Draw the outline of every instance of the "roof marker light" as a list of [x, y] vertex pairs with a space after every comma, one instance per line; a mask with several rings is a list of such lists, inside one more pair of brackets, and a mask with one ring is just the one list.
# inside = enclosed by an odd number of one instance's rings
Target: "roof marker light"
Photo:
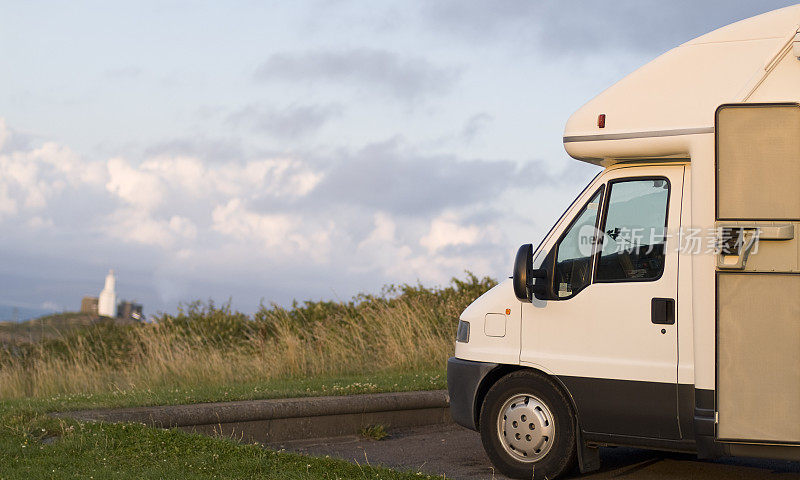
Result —
[[598, 117], [597, 124], [598, 128], [605, 128], [606, 120], [606, 114], [600, 114]]

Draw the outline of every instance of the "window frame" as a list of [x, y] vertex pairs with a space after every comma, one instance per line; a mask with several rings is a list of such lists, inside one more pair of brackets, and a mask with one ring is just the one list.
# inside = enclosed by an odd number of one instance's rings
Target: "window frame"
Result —
[[[605, 184], [607, 187], [604, 195], [606, 198], [602, 206], [603, 210], [599, 229], [603, 234], [603, 240], [605, 237], [605, 232], [608, 210], [613, 190], [613, 184], [633, 181], [660, 180], [665, 181], [668, 187], [667, 201], [666, 202], [664, 228], [666, 234], [669, 223], [669, 215], [672, 196], [672, 183], [668, 177], [660, 175], [648, 175], [640, 176], [622, 177], [610, 180]], [[608, 280], [598, 280], [596, 277], [597, 268], [602, 254], [602, 240], [595, 247], [594, 257], [592, 263], [591, 280], [591, 284], [598, 283], [614, 284], [612, 283], [654, 282], [659, 280], [663, 277], [666, 266], [666, 261], [667, 251], [666, 246], [668, 237], [665, 237], [664, 244], [664, 265], [660, 273], [657, 277]]]
[[[598, 186], [596, 190], [591, 194], [575, 215], [570, 221], [566, 228], [561, 232], [558, 238], [554, 243], [550, 253], [553, 257], [553, 273], [558, 263], [558, 251], [561, 243], [584, 212], [590, 201], [599, 193], [600, 197], [599, 201], [598, 214], [594, 226], [596, 231], [605, 209], [607, 183], [605, 182]], [[590, 286], [594, 281], [595, 256], [597, 252], [597, 242], [592, 247], [592, 254], [589, 256], [590, 260], [589, 266], [590, 270], [589, 275], [589, 282], [579, 290], [575, 291], [569, 296], [556, 298], [558, 302], [571, 299]], [[555, 276], [551, 281], [553, 282], [552, 287], [555, 292]]]

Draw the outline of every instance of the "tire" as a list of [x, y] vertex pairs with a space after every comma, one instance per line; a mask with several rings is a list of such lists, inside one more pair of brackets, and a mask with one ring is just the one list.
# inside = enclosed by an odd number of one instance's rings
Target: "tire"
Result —
[[568, 399], [553, 381], [541, 374], [528, 370], [519, 370], [502, 378], [491, 387], [484, 400], [479, 419], [479, 428], [484, 449], [495, 467], [509, 477], [521, 479], [555, 479], [575, 467], [577, 453], [574, 414]]

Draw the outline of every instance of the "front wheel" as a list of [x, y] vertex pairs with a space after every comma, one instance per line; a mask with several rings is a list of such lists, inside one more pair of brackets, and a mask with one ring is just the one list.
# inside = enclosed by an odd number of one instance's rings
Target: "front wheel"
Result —
[[481, 411], [479, 425], [483, 446], [492, 463], [508, 477], [526, 479], [554, 479], [573, 468], [576, 460], [576, 440], [574, 416], [568, 400], [557, 386], [549, 378], [532, 371], [520, 370], [500, 379], [487, 393]]

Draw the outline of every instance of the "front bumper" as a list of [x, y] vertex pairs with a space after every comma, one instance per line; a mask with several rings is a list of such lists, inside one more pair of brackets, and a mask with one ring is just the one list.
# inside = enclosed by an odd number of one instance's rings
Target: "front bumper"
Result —
[[487, 375], [500, 364], [495, 363], [479, 362], [459, 359], [451, 356], [447, 364], [447, 381], [450, 400], [450, 410], [451, 416], [456, 423], [473, 430], [477, 430], [477, 416], [479, 412], [478, 397], [483, 381]]

